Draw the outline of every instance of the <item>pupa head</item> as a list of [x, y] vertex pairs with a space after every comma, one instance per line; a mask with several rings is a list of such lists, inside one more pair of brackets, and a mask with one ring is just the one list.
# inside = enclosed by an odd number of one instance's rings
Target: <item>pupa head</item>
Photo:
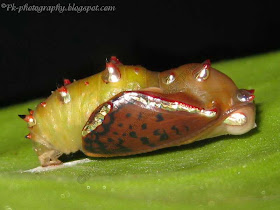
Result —
[[[204, 63], [200, 64], [197, 63], [184, 65], [176, 69], [169, 70], [161, 73], [161, 87], [165, 93], [170, 93], [183, 92], [190, 98], [200, 104], [200, 106], [206, 109], [216, 109], [220, 118], [220, 122], [218, 135], [227, 134], [239, 135], [247, 132], [256, 126], [255, 121], [255, 106], [253, 102], [254, 98], [254, 90], [238, 89], [234, 82], [225, 74], [211, 67], [211, 62], [207, 59]], [[213, 134], [214, 137], [217, 134]]]

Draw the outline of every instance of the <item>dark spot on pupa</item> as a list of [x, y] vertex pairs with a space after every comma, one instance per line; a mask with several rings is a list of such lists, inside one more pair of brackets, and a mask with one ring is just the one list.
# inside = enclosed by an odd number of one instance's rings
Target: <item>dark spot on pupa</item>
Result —
[[160, 135], [161, 135], [160, 130], [161, 129], [157, 129], [153, 131], [153, 135], [157, 136]]
[[143, 144], [147, 145], [150, 144], [149, 139], [148, 137], [141, 137], [140, 140], [141, 140]]
[[133, 131], [128, 134], [133, 138], [138, 138], [136, 132]]
[[89, 138], [91, 140], [87, 145], [87, 142], [86, 141], [84, 147], [86, 151], [99, 154], [110, 154], [113, 152], [107, 149], [107, 142], [102, 142], [101, 138], [99, 137], [106, 136], [110, 131], [111, 125], [113, 125], [115, 120], [114, 113], [109, 113], [107, 119], [109, 119], [106, 124], [104, 123], [101, 125], [100, 125], [102, 132], [93, 131], [89, 134], [91, 134]]
[[142, 130], [146, 129], [147, 128], [147, 124], [145, 123], [141, 125]]
[[125, 134], [124, 132], [122, 136], [126, 136], [126, 132]]
[[118, 144], [115, 145], [119, 147], [119, 148], [116, 152], [126, 153], [127, 152], [131, 152], [131, 149], [127, 148], [128, 147], [123, 146], [124, 140], [120, 138], [118, 138], [118, 142], [119, 140]]
[[129, 125], [129, 129], [132, 129], [133, 128], [132, 125]]
[[163, 132], [160, 137], [160, 141], [163, 141], [168, 139], [169, 137], [167, 133], [166, 133], [164, 129]]
[[141, 137], [140, 139], [142, 143], [142, 144], [147, 145], [151, 147], [154, 147], [155, 145], [150, 143], [149, 140], [149, 138], [147, 137]]
[[126, 116], [127, 118], [131, 117], [131, 113], [127, 113]]
[[115, 141], [111, 138], [108, 138], [107, 140], [108, 142], [112, 142]]
[[141, 120], [142, 118], [142, 112], [140, 112], [138, 116], [138, 120]]
[[175, 131], [177, 135], [180, 135], [179, 129], [174, 125], [170, 128]]
[[169, 137], [165, 130], [163, 128], [163, 132], [160, 132], [160, 129], [157, 129], [153, 131], [153, 135], [158, 136], [160, 136], [160, 141], [163, 141], [168, 139]]
[[88, 136], [84, 138], [84, 142], [87, 144], [92, 144], [92, 143], [95, 138], [91, 138], [93, 137], [89, 138]]
[[[92, 142], [95, 143], [97, 147], [96, 148], [97, 151], [101, 151], [99, 152], [102, 153], [108, 154], [109, 151], [107, 151], [106, 146], [104, 143], [97, 139], [96, 139]], [[93, 148], [95, 147], [94, 145]]]
[[118, 132], [113, 132], [113, 134], [118, 135]]
[[160, 113], [156, 115], [157, 120], [155, 121], [159, 122], [164, 120], [164, 119], [161, 113]]
[[123, 124], [121, 123], [118, 124], [119, 127], [123, 127]]

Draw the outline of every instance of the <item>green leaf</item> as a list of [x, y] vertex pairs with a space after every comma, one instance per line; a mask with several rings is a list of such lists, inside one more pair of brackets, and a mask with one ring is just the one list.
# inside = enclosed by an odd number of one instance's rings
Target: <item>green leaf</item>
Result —
[[192, 209], [196, 208], [235, 209], [280, 209], [280, 125], [280, 51], [268, 54], [216, 63], [212, 65], [230, 76], [240, 88], [256, 89], [257, 119], [258, 127], [245, 135], [237, 136], [223, 136], [179, 147], [160, 150], [152, 153], [129, 157], [104, 159], [92, 158], [91, 162], [60, 169], [38, 173], [23, 173], [22, 171], [37, 167], [39, 163], [30, 142], [24, 138], [28, 131], [25, 124], [16, 114], [26, 113], [27, 108], [34, 108], [40, 100], [5, 108], [0, 111], [0, 197], [1, 201], [0, 208], [7, 209], [36, 209], [65, 208], [123, 209], [127, 208], [136, 209], [148, 208], [153, 209]]

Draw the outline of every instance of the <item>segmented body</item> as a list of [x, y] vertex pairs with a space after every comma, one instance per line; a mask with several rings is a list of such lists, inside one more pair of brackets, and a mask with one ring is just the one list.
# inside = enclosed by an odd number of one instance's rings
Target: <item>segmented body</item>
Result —
[[140, 66], [123, 66], [116, 57], [112, 57], [104, 71], [89, 77], [72, 83], [68, 80], [64, 80], [64, 85], [52, 93], [50, 97], [38, 105], [35, 110], [29, 110], [30, 115], [20, 115], [28, 124], [30, 132], [26, 137], [32, 139], [40, 161], [43, 166], [61, 163], [58, 158], [63, 153], [68, 154], [80, 150], [89, 156], [100, 157], [122, 156], [147, 152], [166, 147], [185, 144], [198, 140], [228, 133], [237, 134], [246, 132], [253, 127], [254, 119], [253, 90], [238, 90], [232, 80], [220, 72], [210, 67], [211, 62], [207, 61], [203, 64], [191, 64], [159, 73], [150, 71]]
[[36, 126], [31, 127], [30, 130], [31, 136], [38, 141], [55, 148], [63, 153], [69, 154], [71, 152], [75, 152], [81, 149], [81, 144], [82, 138], [81, 133], [82, 129], [92, 112], [102, 103], [108, 100], [120, 92], [127, 90], [137, 90], [157, 85], [157, 73], [148, 72], [145, 68], [138, 67], [136, 72], [134, 66], [120, 66], [120, 71], [123, 79], [118, 83], [106, 83], [101, 79], [102, 73], [97, 74], [81, 80], [73, 82], [73, 83], [66, 86], [68, 93], [71, 97], [71, 101], [68, 103], [64, 103], [57, 89], [48, 99], [44, 101], [47, 104], [44, 106], [38, 105], [34, 113], [34, 116], [36, 120]]

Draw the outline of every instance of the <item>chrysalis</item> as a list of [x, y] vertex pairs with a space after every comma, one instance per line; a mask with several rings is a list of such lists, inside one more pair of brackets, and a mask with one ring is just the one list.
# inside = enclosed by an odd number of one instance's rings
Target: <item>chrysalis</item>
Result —
[[150, 71], [140, 66], [125, 66], [113, 55], [111, 59], [107, 64], [104, 71], [84, 79], [72, 82], [68, 79], [64, 79], [64, 85], [56, 90], [44, 101], [38, 105], [34, 111], [29, 109], [29, 115], [18, 115], [27, 122], [30, 133], [25, 137], [32, 140], [42, 166], [60, 164], [61, 162], [58, 158], [63, 154], [73, 153], [79, 150], [92, 157], [102, 157], [123, 156], [144, 153], [168, 147], [181, 145], [216, 136], [228, 134], [236, 135], [245, 133], [255, 127], [255, 119], [254, 90], [238, 89], [232, 80], [224, 74], [213, 68], [209, 60], [201, 64], [196, 63], [184, 65], [177, 68], [159, 73]]

